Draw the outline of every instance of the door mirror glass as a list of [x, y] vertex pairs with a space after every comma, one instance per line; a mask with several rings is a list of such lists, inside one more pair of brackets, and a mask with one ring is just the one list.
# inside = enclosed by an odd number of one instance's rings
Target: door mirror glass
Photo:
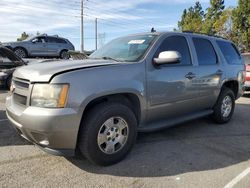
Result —
[[38, 38], [36, 38], [32, 40], [32, 43], [37, 43], [38, 42]]
[[154, 58], [154, 63], [158, 64], [156, 65], [169, 64], [177, 64], [181, 62], [181, 54], [179, 52], [175, 51], [164, 51], [160, 53], [158, 57], [159, 58]]

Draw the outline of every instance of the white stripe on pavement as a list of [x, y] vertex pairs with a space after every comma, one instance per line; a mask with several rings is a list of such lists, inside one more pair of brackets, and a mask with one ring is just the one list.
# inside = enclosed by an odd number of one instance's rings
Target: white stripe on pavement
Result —
[[245, 177], [250, 173], [250, 167], [248, 168], [241, 173], [228, 183], [224, 188], [232, 188], [238, 183]]

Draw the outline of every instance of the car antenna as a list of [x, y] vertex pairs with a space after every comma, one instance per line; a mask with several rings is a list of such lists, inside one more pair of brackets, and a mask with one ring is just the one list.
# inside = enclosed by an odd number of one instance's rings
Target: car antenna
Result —
[[152, 34], [153, 33], [157, 31], [153, 28], [155, 27], [152, 27], [151, 30]]

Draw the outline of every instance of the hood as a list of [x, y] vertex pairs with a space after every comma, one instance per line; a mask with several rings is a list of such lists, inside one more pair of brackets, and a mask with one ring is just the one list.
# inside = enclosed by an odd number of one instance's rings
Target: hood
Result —
[[25, 41], [17, 41], [15, 42], [8, 42], [2, 43], [2, 45], [8, 47], [8, 46], [12, 46], [15, 45], [13, 46], [20, 44], [18, 43], [23, 43]]
[[109, 60], [103, 60], [89, 59], [87, 60], [78, 60], [73, 61], [71, 60], [48, 62], [36, 64], [32, 64], [28, 66], [24, 66], [17, 69], [14, 73], [14, 77], [20, 78], [23, 79], [28, 80], [31, 82], [49, 82], [53, 75], [62, 73], [63, 72], [71, 71], [79, 69], [83, 69], [87, 68], [105, 66], [118, 64], [122, 64], [119, 62], [117, 62]]
[[13, 51], [3, 46], [0, 46], [0, 55], [1, 57], [5, 57], [7, 58], [17, 65], [23, 65], [26, 63], [21, 59], [23, 58], [21, 58], [16, 55], [15, 54]]

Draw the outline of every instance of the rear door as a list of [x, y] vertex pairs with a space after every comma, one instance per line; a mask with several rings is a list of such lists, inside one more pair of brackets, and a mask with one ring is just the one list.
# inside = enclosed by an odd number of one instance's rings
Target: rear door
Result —
[[60, 52], [63, 47], [63, 45], [65, 41], [64, 41], [61, 39], [53, 37], [47, 37], [48, 39], [48, 46], [47, 44], [48, 48], [48, 54], [52, 56], [59, 56]]
[[225, 74], [223, 66], [219, 57], [212, 42], [206, 38], [194, 37], [192, 39], [196, 53], [198, 65], [199, 65], [199, 71], [198, 75], [197, 84], [199, 85], [200, 91], [199, 98], [201, 99], [199, 102], [203, 108], [212, 108], [215, 103], [219, 94], [220, 90], [220, 85], [223, 75]]
[[148, 89], [149, 106], [148, 119], [149, 121], [153, 121], [160, 118], [174, 118], [183, 115], [191, 113], [197, 110], [197, 104], [195, 101], [199, 94], [199, 88], [196, 87], [196, 76], [198, 73], [198, 68], [192, 64], [192, 58], [189, 47], [188, 42], [185, 36], [174, 34], [176, 35], [171, 35], [165, 38], [162, 42], [157, 48], [158, 48], [153, 57], [158, 57], [159, 53], [166, 51], [177, 51], [181, 54], [182, 58], [181, 62], [179, 64], [155, 66], [151, 62], [147, 62], [149, 66], [148, 67], [147, 79], [148, 81], [147, 85]]

